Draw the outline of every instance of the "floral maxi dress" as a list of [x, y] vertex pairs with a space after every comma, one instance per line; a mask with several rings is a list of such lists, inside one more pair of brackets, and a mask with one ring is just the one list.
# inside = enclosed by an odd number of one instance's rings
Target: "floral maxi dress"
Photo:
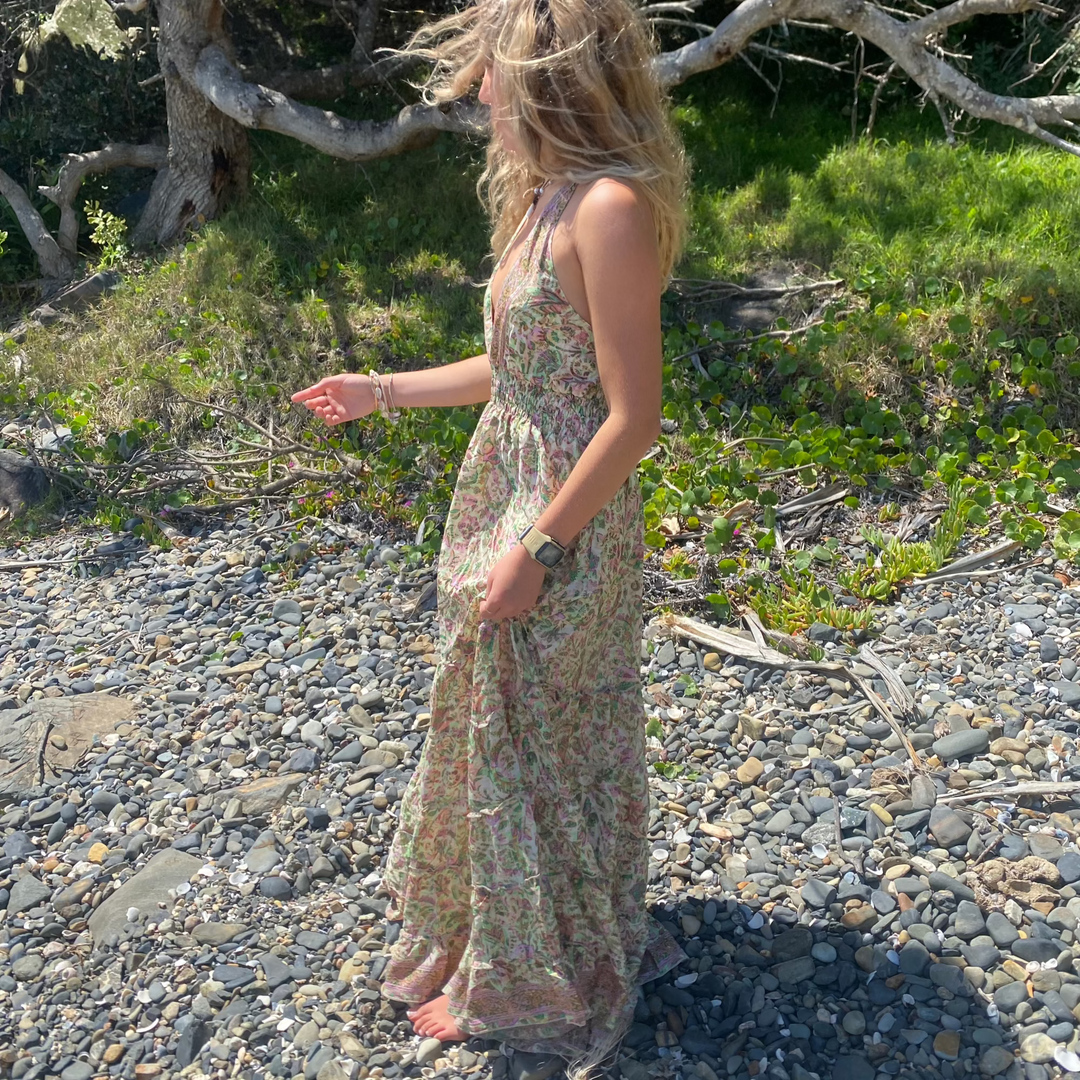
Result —
[[567, 184], [544, 209], [506, 276], [501, 299], [493, 306], [490, 285], [484, 301], [485, 331], [492, 373], [491, 394], [462, 463], [441, 546], [438, 573], [439, 644], [431, 695], [431, 723], [419, 765], [405, 793], [383, 881], [404, 924], [384, 973], [384, 996], [417, 1004], [444, 992], [462, 1031], [505, 1040], [520, 1050], [553, 1052], [576, 1059], [613, 1049], [631, 1022], [638, 985], [663, 975], [685, 956], [645, 909], [648, 797], [639, 663], [644, 519], [637, 477], [632, 475], [576, 538], [559, 566], [548, 572], [536, 607], [513, 620], [481, 621], [477, 612], [489, 571], [555, 496], [609, 411], [599, 378], [591, 327], [564, 298], [551, 259], [551, 235], [575, 188]]

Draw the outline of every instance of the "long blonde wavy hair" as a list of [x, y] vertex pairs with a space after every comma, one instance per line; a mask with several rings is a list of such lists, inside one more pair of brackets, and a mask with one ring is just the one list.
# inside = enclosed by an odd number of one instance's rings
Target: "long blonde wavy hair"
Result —
[[505, 249], [526, 207], [532, 188], [547, 179], [585, 183], [607, 176], [635, 182], [648, 201], [656, 226], [662, 275], [667, 279], [681, 250], [684, 235], [685, 157], [669, 118], [667, 101], [651, 67], [657, 46], [649, 26], [631, 0], [479, 0], [463, 11], [418, 30], [406, 51], [420, 52], [434, 64], [421, 88], [426, 102], [441, 103], [460, 98], [482, 79], [486, 66], [497, 68], [509, 123], [522, 152], [509, 154], [493, 129], [477, 190], [493, 224], [492, 248], [496, 255]]

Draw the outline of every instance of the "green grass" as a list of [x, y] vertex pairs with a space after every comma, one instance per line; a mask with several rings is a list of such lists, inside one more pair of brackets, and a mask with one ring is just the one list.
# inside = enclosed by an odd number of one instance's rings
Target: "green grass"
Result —
[[[870, 578], [863, 562], [845, 562], [825, 540], [780, 558], [775, 551], [776, 502], [833, 479], [849, 481], [852, 514], [932, 488], [961, 490], [968, 530], [1002, 529], [1032, 545], [1054, 535], [1061, 553], [1080, 549], [1080, 519], [1068, 518], [1054, 534], [1048, 503], [1073, 503], [1080, 476], [1077, 329], [1080, 325], [1080, 163], [1004, 129], [985, 125], [970, 144], [953, 151], [939, 141], [936, 117], [907, 108], [881, 117], [878, 140], [850, 142], [850, 121], [824, 99], [795, 91], [771, 115], [760, 90], [730, 72], [716, 72], [682, 88], [675, 112], [693, 162], [692, 237], [680, 274], [738, 280], [778, 263], [846, 281], [806, 333], [732, 348], [729, 332], [671, 294], [665, 306], [665, 414], [677, 427], [641, 471], [649, 540], [684, 577], [695, 573], [668, 537], [701, 527], [719, 569], [711, 604], [720, 616], [746, 604], [790, 628], [822, 612], [831, 583], [860, 573], [857, 601], [891, 591], [900, 581]], [[276, 136], [254, 136], [254, 181], [246, 202], [170, 251], [126, 260], [124, 287], [82, 318], [32, 331], [23, 345], [0, 354], [0, 387], [7, 413], [42, 409], [76, 428], [86, 454], [129, 431], [129, 443], [176, 444], [208, 438], [230, 447], [237, 425], [169, 392], [233, 407], [260, 423], [290, 424], [308, 443], [360, 456], [368, 464], [355, 489], [365, 504], [413, 519], [445, 508], [478, 409], [420, 410], [389, 426], [377, 417], [328, 434], [287, 400], [294, 390], [334, 370], [408, 369], [452, 361], [482, 349], [479, 282], [487, 275], [487, 231], [474, 192], [480, 149], [445, 136], [431, 148], [367, 167], [333, 161]], [[756, 516], [737, 530], [719, 512], [748, 499]], [[834, 619], [863, 626], [863, 614], [834, 607]], [[719, 453], [731, 438], [750, 438], [736, 454]], [[16, 352], [26, 357], [21, 382], [11, 376]], [[736, 580], [757, 581], [755, 596], [739, 594]]]

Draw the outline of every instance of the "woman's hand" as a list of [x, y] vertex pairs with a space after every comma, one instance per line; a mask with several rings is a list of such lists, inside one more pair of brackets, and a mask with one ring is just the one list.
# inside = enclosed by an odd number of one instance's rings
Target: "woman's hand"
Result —
[[498, 621], [513, 618], [530, 610], [535, 606], [542, 588], [546, 568], [531, 557], [523, 546], [519, 543], [493, 566], [487, 578], [485, 595], [481, 602], [479, 611], [480, 619]]
[[376, 403], [369, 376], [360, 374], [343, 373], [328, 377], [292, 395], [292, 401], [303, 405], [329, 425], [341, 424], [367, 415], [376, 410]]

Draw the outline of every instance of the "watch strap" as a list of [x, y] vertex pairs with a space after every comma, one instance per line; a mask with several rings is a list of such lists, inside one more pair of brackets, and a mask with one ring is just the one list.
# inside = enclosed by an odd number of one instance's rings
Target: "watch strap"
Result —
[[530, 525], [519, 535], [519, 540], [533, 559], [537, 561], [537, 553], [544, 544], [551, 544], [561, 552], [560, 559], [566, 555], [566, 548], [553, 538], [539, 530], [534, 525]]

